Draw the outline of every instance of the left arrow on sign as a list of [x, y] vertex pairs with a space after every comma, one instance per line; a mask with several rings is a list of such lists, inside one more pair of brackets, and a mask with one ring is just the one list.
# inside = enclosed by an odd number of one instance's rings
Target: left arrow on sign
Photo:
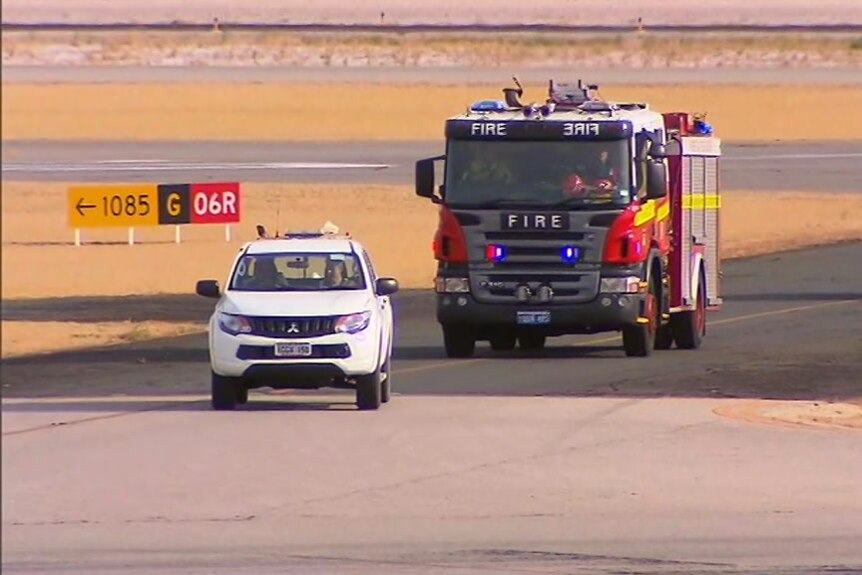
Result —
[[80, 198], [76, 204], [76, 208], [80, 215], [83, 216], [85, 215], [84, 209], [89, 209], [96, 208], [96, 205], [88, 204], [83, 203], [83, 198]]

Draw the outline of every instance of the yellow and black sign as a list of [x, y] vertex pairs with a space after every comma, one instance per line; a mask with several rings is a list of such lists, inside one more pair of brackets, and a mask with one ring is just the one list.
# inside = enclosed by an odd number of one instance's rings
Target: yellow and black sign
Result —
[[231, 223], [240, 221], [240, 191], [238, 183], [202, 183], [198, 184], [147, 184], [133, 185], [83, 186], [70, 187], [68, 191], [68, 220], [71, 228], [115, 227], [137, 227], [167, 225], [215, 223]]
[[100, 227], [138, 227], [159, 225], [157, 185], [143, 184], [141, 185], [104, 186], [85, 186], [71, 187], [68, 192], [68, 218], [70, 227], [77, 228]]

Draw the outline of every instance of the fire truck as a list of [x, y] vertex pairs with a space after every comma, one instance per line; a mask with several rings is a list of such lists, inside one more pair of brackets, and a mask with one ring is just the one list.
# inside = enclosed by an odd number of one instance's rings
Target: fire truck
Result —
[[523, 88], [515, 78], [516, 88], [503, 88], [504, 100], [483, 100], [470, 105], [465, 113], [446, 119], [446, 154], [417, 161], [415, 172], [416, 194], [439, 205], [439, 223], [432, 246], [437, 265], [435, 283], [437, 316], [448, 357], [472, 357], [477, 341], [489, 341], [492, 350], [541, 349], [549, 336], [618, 331], [626, 356], [648, 356], [656, 349], [699, 349], [705, 336], [707, 311], [720, 309], [719, 182], [720, 140], [702, 116], [683, 112], [660, 113], [641, 102], [609, 102], [599, 97], [596, 85], [550, 82], [545, 102], [522, 104]]

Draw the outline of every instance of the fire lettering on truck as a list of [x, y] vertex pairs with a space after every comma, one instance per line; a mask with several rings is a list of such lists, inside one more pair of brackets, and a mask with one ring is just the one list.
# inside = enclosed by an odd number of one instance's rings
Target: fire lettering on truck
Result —
[[506, 123], [477, 122], [479, 123], [472, 123], [471, 128], [471, 135], [492, 136], [507, 136], [506, 127]]
[[600, 131], [600, 127], [598, 123], [565, 123], [563, 126], [563, 136], [598, 136]]

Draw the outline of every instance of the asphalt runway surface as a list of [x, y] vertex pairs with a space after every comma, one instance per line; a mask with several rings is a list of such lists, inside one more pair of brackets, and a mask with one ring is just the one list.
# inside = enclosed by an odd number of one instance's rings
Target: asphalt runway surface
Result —
[[[2, 175], [5, 181], [183, 182], [227, 181], [260, 182], [326, 182], [352, 184], [413, 184], [415, 160], [444, 153], [444, 142], [439, 141], [303, 142], [150, 142], [4, 141]], [[862, 189], [862, 141], [758, 143], [724, 143], [721, 164], [722, 188], [727, 189], [762, 190], [806, 190], [857, 193]]]
[[501, 87], [510, 85], [513, 74], [524, 84], [545, 84], [550, 77], [561, 81], [581, 79], [601, 85], [630, 84], [693, 84], [706, 85], [736, 83], [750, 85], [806, 85], [829, 84], [858, 85], [862, 82], [858, 67], [742, 68], [737, 67], [705, 68], [555, 67], [531, 65], [525, 66], [488, 67], [472, 66], [347, 66], [343, 67], [246, 65], [242, 66], [95, 66], [3, 65], [3, 83], [177, 83], [200, 82], [324, 83], [445, 84], [488, 84]]
[[[628, 573], [810, 575], [862, 573], [862, 434], [857, 430], [786, 427], [720, 417], [714, 409], [739, 403], [761, 405], [763, 400], [858, 401], [862, 396], [862, 270], [862, 242], [835, 246], [725, 262], [723, 283], [724, 309], [710, 317], [705, 345], [698, 351], [668, 350], [646, 358], [625, 358], [616, 334], [551, 339], [545, 351], [494, 354], [483, 344], [473, 360], [445, 359], [429, 292], [407, 292], [396, 295], [397, 338], [393, 368], [395, 398], [378, 412], [357, 412], [345, 392], [256, 393], [247, 406], [231, 413], [209, 411], [206, 340], [202, 335], [3, 361], [3, 573], [328, 573]], [[3, 301], [2, 319], [98, 321], [125, 319], [206, 320], [213, 302], [192, 296]]]

